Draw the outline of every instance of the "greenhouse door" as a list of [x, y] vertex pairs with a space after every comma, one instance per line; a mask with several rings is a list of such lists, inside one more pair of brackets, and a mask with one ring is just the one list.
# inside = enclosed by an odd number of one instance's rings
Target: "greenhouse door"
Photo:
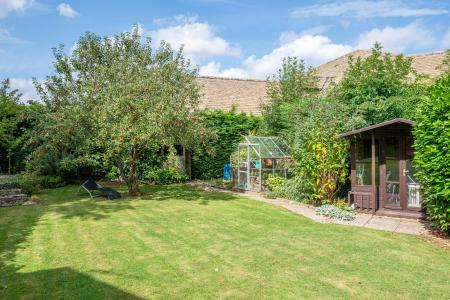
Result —
[[261, 171], [260, 173], [261, 160], [258, 154], [254, 148], [259, 146], [259, 145], [243, 143], [238, 145], [238, 159], [237, 178], [238, 188], [245, 190], [261, 190]]
[[249, 190], [250, 177], [250, 163], [249, 165], [250, 157], [250, 145], [248, 144], [239, 144], [238, 147], [238, 166], [237, 170], [238, 170], [237, 178], [238, 184], [238, 188], [245, 190]]

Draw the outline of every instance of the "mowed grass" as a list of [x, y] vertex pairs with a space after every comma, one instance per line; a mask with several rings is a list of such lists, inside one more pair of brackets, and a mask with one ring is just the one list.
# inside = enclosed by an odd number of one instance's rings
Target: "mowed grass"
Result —
[[252, 299], [270, 298], [275, 299], [326, 298], [390, 299], [397, 298], [422, 299], [442, 299], [450, 297], [450, 251], [425, 241], [421, 237], [336, 225], [319, 224], [280, 208], [226, 193], [204, 192], [185, 186], [145, 187], [146, 196], [112, 201], [98, 199], [94, 200], [76, 194], [77, 186], [64, 187], [41, 193], [42, 205], [0, 209], [0, 299], [231, 299], [235, 298]]

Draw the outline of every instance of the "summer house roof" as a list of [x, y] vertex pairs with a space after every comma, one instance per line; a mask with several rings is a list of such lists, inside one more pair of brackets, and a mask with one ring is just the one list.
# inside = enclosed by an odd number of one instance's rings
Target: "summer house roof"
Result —
[[405, 125], [410, 126], [414, 125], [414, 122], [410, 120], [401, 118], [398, 118], [380, 123], [366, 127], [354, 130], [338, 135], [338, 138], [342, 138], [371, 131], [373, 130], [392, 125]]

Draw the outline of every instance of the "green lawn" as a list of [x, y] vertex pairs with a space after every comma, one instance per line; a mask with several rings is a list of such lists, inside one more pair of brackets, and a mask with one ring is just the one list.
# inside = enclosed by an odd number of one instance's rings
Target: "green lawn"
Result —
[[318, 224], [281, 208], [224, 193], [204, 192], [181, 186], [159, 187], [146, 187], [147, 196], [119, 201], [93, 200], [76, 195], [76, 186], [45, 191], [40, 196], [43, 203], [37, 206], [0, 208], [0, 299], [128, 299], [159, 298], [197, 299], [214, 298], [292, 298], [383, 298], [442, 299], [450, 297], [450, 251], [425, 241], [420, 237], [336, 225]]

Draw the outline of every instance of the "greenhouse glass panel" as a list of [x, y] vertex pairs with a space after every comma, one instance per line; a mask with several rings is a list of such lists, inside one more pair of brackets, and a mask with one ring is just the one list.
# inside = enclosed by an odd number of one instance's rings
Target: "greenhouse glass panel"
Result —
[[270, 176], [280, 176], [287, 178], [289, 174], [289, 169], [292, 164], [292, 160], [286, 143], [277, 137], [244, 136], [242, 142], [239, 144], [236, 152], [232, 154], [230, 158], [233, 171], [233, 177], [235, 188], [246, 190], [262, 190], [266, 188], [265, 180]]

